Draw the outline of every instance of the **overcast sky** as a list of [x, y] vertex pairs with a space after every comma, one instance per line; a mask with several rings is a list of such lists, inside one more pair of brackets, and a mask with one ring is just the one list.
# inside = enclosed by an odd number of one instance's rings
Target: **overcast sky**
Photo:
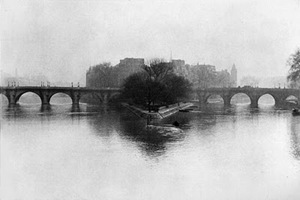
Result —
[[277, 76], [286, 75], [288, 68], [286, 62], [290, 54], [300, 47], [300, 0], [259, 0], [255, 1], [245, 0], [148, 0], [35, 0], [2, 0], [1, 7], [1, 69], [13, 75], [17, 67], [19, 75], [43, 73], [53, 81], [72, 81], [77, 82], [85, 73], [89, 66], [106, 61], [116, 64], [125, 57], [138, 57], [149, 59], [156, 57], [169, 59], [171, 51], [173, 59], [183, 59], [190, 64], [203, 63], [215, 65], [219, 69], [230, 69], [234, 62], [237, 66], [239, 78], [246, 75], [269, 76]]

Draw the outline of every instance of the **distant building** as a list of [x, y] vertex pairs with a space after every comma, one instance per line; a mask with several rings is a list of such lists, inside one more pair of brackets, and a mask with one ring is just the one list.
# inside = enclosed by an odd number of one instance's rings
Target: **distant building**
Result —
[[[197, 87], [237, 87], [237, 70], [234, 64], [230, 73], [226, 70], [217, 71], [215, 66], [206, 64], [189, 65], [184, 62], [186, 61], [179, 59], [172, 59], [167, 63], [171, 63], [174, 67], [174, 74], [185, 77], [187, 79]], [[142, 71], [142, 68], [145, 64], [143, 58], [125, 58], [120, 60], [120, 63], [115, 66], [111, 66], [110, 63], [105, 63], [90, 67], [86, 74], [86, 86], [99, 88], [100, 87], [121, 87], [125, 79], [132, 74], [137, 72]]]
[[178, 59], [174, 60], [174, 59], [171, 61], [174, 66], [177, 67], [183, 67], [185, 65], [185, 61], [183, 60]]
[[109, 64], [111, 63], [105, 63], [94, 66], [89, 68], [89, 69], [86, 73], [86, 86], [89, 87], [94, 87], [98, 88], [105, 87], [119, 87], [123, 84], [124, 78], [125, 80], [128, 76], [141, 70], [141, 68], [144, 64], [144, 59], [140, 58], [127, 58], [120, 60], [120, 63], [115, 66], [114, 67]]
[[116, 67], [118, 68], [117, 72], [118, 70], [117, 76], [118, 84], [120, 87], [123, 83], [124, 79], [125, 79], [130, 75], [139, 71], [141, 71], [141, 68], [144, 64], [144, 59], [142, 58], [127, 58], [120, 60], [120, 62]]
[[144, 59], [142, 58], [126, 58], [121, 60], [120, 59], [119, 67], [124, 68], [122, 69], [126, 69], [126, 71], [130, 74], [134, 73], [140, 70], [141, 66], [145, 65], [144, 64]]
[[230, 75], [231, 82], [231, 86], [233, 87], [237, 87], [237, 70], [235, 64], [233, 64]]
[[189, 72], [188, 65], [186, 65], [184, 60], [176, 59], [177, 60], [172, 59], [171, 62], [174, 67], [174, 73], [180, 76], [182, 76], [186, 78], [187, 78]]
[[215, 72], [216, 71], [216, 67], [212, 65], [206, 64], [197, 64], [196, 67], [201, 68], [205, 68]]

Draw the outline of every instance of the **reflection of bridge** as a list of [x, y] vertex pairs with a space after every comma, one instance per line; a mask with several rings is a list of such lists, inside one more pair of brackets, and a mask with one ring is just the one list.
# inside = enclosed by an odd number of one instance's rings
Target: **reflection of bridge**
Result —
[[200, 105], [204, 105], [206, 104], [209, 97], [213, 95], [218, 95], [222, 97], [225, 106], [229, 106], [232, 97], [237, 94], [240, 93], [246, 94], [250, 99], [251, 103], [251, 107], [258, 107], [258, 101], [260, 97], [266, 94], [267, 94], [271, 95], [274, 99], [275, 101], [275, 105], [283, 105], [288, 97], [293, 96], [298, 99], [297, 100], [298, 105], [299, 104], [300, 96], [300, 90], [294, 89], [289, 89], [283, 88], [285, 89], [275, 88], [258, 88], [246, 87], [243, 87], [239, 88], [215, 88], [199, 89], [194, 92], [196, 92], [199, 99]]
[[17, 103], [21, 96], [26, 93], [31, 92], [37, 94], [40, 98], [43, 105], [47, 105], [50, 104], [50, 100], [52, 96], [58, 93], [63, 93], [68, 95], [72, 100], [73, 105], [78, 105], [79, 103], [80, 98], [85, 95], [91, 95], [95, 96], [100, 100], [98, 101], [107, 102], [111, 99], [116, 95], [120, 93], [120, 89], [116, 88], [103, 88], [99, 89], [91, 88], [69, 87], [43, 87], [25, 86], [21, 86], [19, 87], [0, 87], [0, 93], [3, 94], [7, 97], [9, 104], [13, 105]]

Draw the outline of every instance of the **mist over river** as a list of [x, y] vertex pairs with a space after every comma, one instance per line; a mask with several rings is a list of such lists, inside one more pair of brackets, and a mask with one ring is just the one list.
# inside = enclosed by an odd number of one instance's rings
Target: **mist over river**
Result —
[[3, 103], [1, 113], [1, 200], [70, 200], [123, 199], [138, 200], [195, 199], [214, 200], [225, 199], [232, 200], [249, 199], [296, 200], [300, 199], [300, 116], [292, 116], [290, 110], [279, 110], [270, 105], [260, 105], [258, 109], [251, 109], [248, 104], [237, 104], [225, 109], [222, 104], [215, 103], [202, 110], [196, 109], [191, 112], [181, 112], [160, 121], [152, 122], [159, 126], [168, 127], [176, 120], [180, 123], [180, 131], [168, 132], [145, 129], [146, 122], [124, 108], [115, 106], [100, 106], [81, 104], [79, 108], [73, 108], [70, 102], [57, 97], [51, 106], [41, 107], [39, 103], [21, 102], [18, 106], [10, 107]]

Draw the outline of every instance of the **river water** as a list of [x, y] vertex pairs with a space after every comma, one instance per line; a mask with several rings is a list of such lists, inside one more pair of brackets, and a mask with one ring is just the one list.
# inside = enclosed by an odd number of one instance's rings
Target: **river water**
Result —
[[[252, 109], [247, 105], [233, 105], [230, 109], [216, 104], [202, 111], [198, 110], [186, 113], [181, 112], [156, 123], [161, 129], [145, 129], [145, 120], [140, 119], [125, 109], [112, 106], [94, 106], [81, 104], [79, 110], [68, 103], [42, 107], [38, 104], [23, 104], [13, 107], [2, 106], [1, 123], [1, 200], [55, 200], [138, 199], [153, 199], [157, 200], [174, 199], [226, 199], [230, 200], [249, 199], [295, 200], [300, 199], [300, 116], [293, 117], [289, 110], [278, 110], [271, 106], [262, 106], [258, 109]], [[181, 130], [164, 133], [164, 126], [168, 131], [171, 123], [175, 120], [179, 121]]]

